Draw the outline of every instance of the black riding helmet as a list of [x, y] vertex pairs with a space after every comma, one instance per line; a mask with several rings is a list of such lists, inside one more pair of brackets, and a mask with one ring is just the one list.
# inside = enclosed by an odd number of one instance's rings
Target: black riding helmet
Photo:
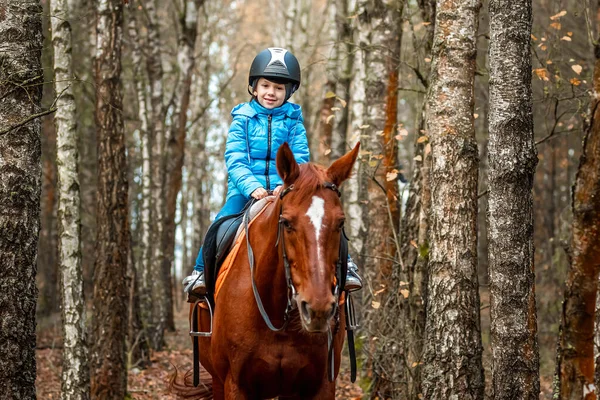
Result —
[[263, 77], [273, 82], [278, 83], [285, 84], [286, 90], [286, 95], [285, 100], [286, 102], [300, 86], [301, 78], [300, 64], [295, 56], [286, 49], [271, 47], [260, 52], [254, 59], [249, 72], [248, 91], [252, 96], [259, 78]]

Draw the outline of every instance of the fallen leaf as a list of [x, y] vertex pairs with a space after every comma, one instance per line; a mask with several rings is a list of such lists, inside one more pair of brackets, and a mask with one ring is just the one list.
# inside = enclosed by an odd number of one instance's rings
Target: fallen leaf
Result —
[[431, 62], [431, 58], [428, 58], [428, 57], [423, 60], [427, 63]]
[[370, 127], [370, 125], [363, 125], [359, 126], [359, 129], [365, 129]]
[[334, 93], [330, 91], [325, 94], [325, 99], [327, 99], [336, 97], [338, 96]]
[[572, 65], [571, 67], [573, 71], [579, 75], [582, 71], [582, 67], [580, 65], [576, 64], [577, 65]]
[[571, 31], [567, 32], [568, 37], [569, 36], [572, 36], [573, 34], [573, 32], [569, 32]]
[[385, 291], [386, 289], [387, 288], [384, 288], [380, 289], [378, 291], [374, 292], [374, 296], [376, 296], [381, 293]]
[[534, 69], [533, 71], [539, 79], [546, 81], [549, 81], [547, 69], [543, 68], [536, 68], [538, 69]]
[[343, 99], [339, 97], [336, 98], [340, 101], [340, 102], [343, 108], [345, 108], [347, 104], [347, 102]]
[[554, 22], [550, 24], [550, 27], [554, 28], [552, 29], [560, 30], [561, 28], [561, 23], [559, 22]]
[[579, 86], [581, 83], [581, 81], [577, 78], [575, 77], [569, 80], [570, 83], [575, 86]]
[[531, 37], [533, 41], [537, 41], [538, 40], [537, 37], [536, 37], [532, 34], [531, 33]]
[[475, 120], [476, 119], [477, 119], [479, 115], [480, 114], [474, 113], [473, 115]]
[[414, 248], [418, 249], [418, 246], [415, 240], [411, 240], [410, 243]]
[[420, 161], [418, 162], [422, 161], [422, 157], [419, 155], [418, 155], [412, 159], [416, 160], [414, 161]]
[[562, 36], [560, 40], [565, 41], [570, 41], [568, 42], [572, 41], [571, 37], [567, 36]]
[[400, 290], [400, 292], [404, 298], [408, 298], [409, 296], [409, 291], [407, 289], [404, 289]]
[[337, 111], [342, 110], [338, 107], [332, 107], [331, 110], [333, 111]]
[[567, 13], [567, 11], [565, 10], [563, 10], [558, 13], [550, 17], [550, 19], [554, 21], [555, 20], [559, 19], [561, 17], [566, 15]]
[[325, 149], [324, 155], [327, 155], [331, 153], [331, 149], [327, 149], [326, 151]]
[[329, 115], [326, 120], [326, 123], [329, 124], [331, 123], [331, 120], [335, 118], [335, 115], [331, 114], [333, 115]]
[[379, 309], [381, 304], [381, 303], [376, 301], [372, 301], [372, 303], [371, 304], [374, 309]]
[[392, 181], [396, 179], [398, 175], [397, 170], [396, 172], [392, 171], [386, 174], [386, 181]]
[[417, 139], [417, 143], [423, 143], [429, 140], [430, 139], [426, 136], [421, 136]]

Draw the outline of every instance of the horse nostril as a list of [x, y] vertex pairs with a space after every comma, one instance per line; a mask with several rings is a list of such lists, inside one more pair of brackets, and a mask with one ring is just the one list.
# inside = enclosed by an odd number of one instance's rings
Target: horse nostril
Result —
[[300, 310], [304, 317], [307, 321], [310, 321], [311, 319], [308, 303], [305, 301], [301, 301]]

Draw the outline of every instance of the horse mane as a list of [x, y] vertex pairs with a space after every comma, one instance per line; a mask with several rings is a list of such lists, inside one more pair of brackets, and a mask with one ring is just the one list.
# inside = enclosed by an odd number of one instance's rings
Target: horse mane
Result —
[[301, 198], [305, 198], [310, 196], [324, 184], [327, 180], [326, 168], [311, 162], [309, 163], [300, 164], [300, 172], [299, 176], [294, 183], [295, 193]]

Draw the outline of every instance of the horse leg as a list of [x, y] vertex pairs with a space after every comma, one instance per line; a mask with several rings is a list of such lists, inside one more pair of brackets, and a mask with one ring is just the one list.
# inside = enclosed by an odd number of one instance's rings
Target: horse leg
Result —
[[242, 390], [236, 382], [235, 383], [232, 377], [230, 373], [225, 380], [224, 391], [225, 395], [224, 400], [254, 400], [255, 398]]
[[220, 380], [216, 379], [213, 378], [212, 382], [213, 394], [213, 400], [225, 400], [224, 386], [221, 382]]

